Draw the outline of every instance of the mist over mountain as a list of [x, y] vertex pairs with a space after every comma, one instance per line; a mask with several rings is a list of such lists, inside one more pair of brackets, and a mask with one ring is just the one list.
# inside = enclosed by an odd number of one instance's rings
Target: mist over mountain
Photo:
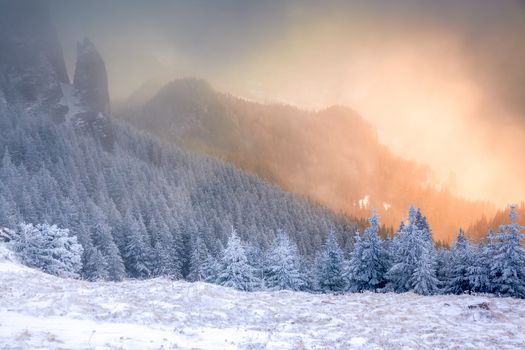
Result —
[[312, 199], [334, 210], [357, 216], [366, 216], [371, 208], [376, 208], [386, 224], [396, 226], [409, 204], [418, 204], [427, 214], [437, 239], [450, 240], [461, 226], [466, 227], [481, 215], [492, 213], [493, 206], [488, 203], [469, 201], [456, 196], [447, 188], [433, 183], [432, 171], [428, 167], [402, 158], [394, 154], [379, 141], [375, 128], [349, 107], [336, 106], [318, 111], [308, 111], [281, 104], [264, 104], [249, 101], [216, 91], [206, 81], [194, 79], [180, 79], [169, 83], [147, 102], [139, 106], [134, 105], [120, 111], [118, 116], [138, 127], [152, 132], [164, 139], [180, 146], [210, 154], [275, 183], [287, 190]]

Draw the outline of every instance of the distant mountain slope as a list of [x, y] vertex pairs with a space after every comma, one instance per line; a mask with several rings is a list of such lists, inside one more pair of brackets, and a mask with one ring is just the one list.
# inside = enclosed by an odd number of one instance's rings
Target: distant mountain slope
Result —
[[411, 202], [421, 207], [428, 216], [437, 238], [446, 240], [454, 236], [459, 226], [467, 226], [483, 214], [492, 212], [492, 206], [486, 203], [472, 202], [453, 196], [448, 190], [438, 190], [431, 186], [431, 171], [424, 166], [403, 159], [393, 154], [379, 142], [375, 129], [355, 112], [350, 109], [338, 106], [315, 112], [310, 112], [284, 105], [270, 105], [251, 102], [215, 91], [204, 81], [192, 79], [181, 79], [169, 83], [148, 101], [140, 106], [134, 105], [119, 112], [119, 117], [142, 129], [151, 131], [169, 141], [188, 148], [201, 151], [227, 161], [278, 184], [285, 189], [313, 199], [335, 210], [361, 216], [368, 215], [371, 207], [378, 208], [385, 223], [396, 226]]

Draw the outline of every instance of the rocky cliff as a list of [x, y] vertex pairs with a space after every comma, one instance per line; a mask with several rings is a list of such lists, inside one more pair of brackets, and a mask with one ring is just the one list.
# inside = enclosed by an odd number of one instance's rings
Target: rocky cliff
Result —
[[68, 108], [62, 102], [61, 83], [69, 83], [61, 47], [54, 29], [51, 24], [48, 10], [43, 1], [1, 1], [0, 6], [0, 72], [2, 76], [0, 80], [0, 86], [8, 103], [18, 103], [23, 105], [25, 109], [38, 114], [45, 113], [55, 120], [63, 121]]
[[112, 148], [113, 136], [110, 118], [111, 111], [107, 75], [104, 61], [91, 41], [87, 38], [77, 44], [77, 60], [73, 85], [74, 87], [74, 94], [80, 108], [78, 112], [73, 116], [73, 122], [80, 128], [92, 132], [102, 143], [106, 147]]
[[57, 122], [71, 121], [80, 131], [92, 133], [106, 149], [111, 149], [113, 142], [113, 132], [110, 118], [111, 112], [106, 70], [104, 62], [94, 45], [87, 38], [78, 44], [77, 60], [74, 83], [70, 83], [61, 46], [56, 32], [52, 24], [46, 1], [30, 0], [22, 1], [0, 1], [0, 112], [5, 111], [8, 106], [16, 106], [39, 117], [47, 116]]

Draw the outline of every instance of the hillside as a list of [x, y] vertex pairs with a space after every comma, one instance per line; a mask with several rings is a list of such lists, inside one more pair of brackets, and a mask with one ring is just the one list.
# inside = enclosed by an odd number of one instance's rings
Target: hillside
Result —
[[368, 215], [370, 208], [379, 209], [383, 222], [396, 227], [409, 204], [415, 203], [427, 214], [437, 240], [448, 240], [455, 235], [460, 226], [466, 227], [484, 214], [491, 214], [494, 208], [488, 203], [468, 201], [455, 196], [445, 188], [440, 190], [432, 183], [432, 171], [424, 166], [398, 157], [380, 142], [374, 128], [353, 110], [343, 107], [334, 107], [316, 112], [305, 111], [291, 106], [262, 104], [248, 101], [215, 91], [205, 81], [190, 79], [172, 81], [146, 102], [139, 106], [131, 100], [129, 107], [121, 109], [117, 116], [142, 129], [150, 131], [164, 139], [186, 148], [197, 150], [227, 161], [279, 185], [284, 189], [312, 199], [334, 210], [362, 217]]
[[[357, 228], [356, 220], [337, 215], [326, 209], [283, 191], [277, 187], [220, 161], [164, 143], [154, 136], [137, 130], [124, 122], [115, 122], [112, 118], [105, 63], [93, 43], [86, 39], [79, 42], [73, 84], [61, 67], [65, 67], [62, 52], [45, 7], [38, 0], [26, 3], [1, 3], [0, 62], [0, 226], [14, 229], [21, 223], [51, 223], [70, 230], [84, 248], [82, 277], [89, 279], [106, 279], [119, 280], [125, 277], [145, 278], [163, 275], [185, 278], [200, 268], [206, 255], [215, 256], [221, 251], [233, 226], [254, 249], [263, 250], [274, 240], [276, 230], [285, 230], [298, 246], [302, 254], [311, 257], [333, 227], [344, 244]], [[26, 6], [31, 5], [31, 15], [28, 19]], [[202, 255], [192, 254], [198, 248]]]
[[[339, 348], [344, 349], [381, 348], [412, 348], [469, 349], [492, 348], [520, 349], [525, 345], [525, 301], [511, 298], [495, 298], [488, 296], [419, 296], [411, 293], [401, 294], [381, 294], [367, 293], [340, 295], [318, 295], [295, 292], [262, 292], [246, 293], [203, 283], [176, 282], [163, 278], [140, 281], [125, 281], [116, 283], [84, 281], [61, 279], [14, 263], [0, 243], [0, 347], [4, 349], [92, 348], [191, 349], [289, 349]], [[486, 308], [477, 307], [482, 303], [486, 303]]]

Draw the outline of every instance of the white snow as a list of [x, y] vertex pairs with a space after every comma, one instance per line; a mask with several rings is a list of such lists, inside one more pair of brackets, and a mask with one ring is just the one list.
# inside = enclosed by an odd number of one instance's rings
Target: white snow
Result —
[[[0, 348], [5, 349], [245, 349], [445, 349], [525, 349], [525, 300], [484, 296], [438, 296], [426, 297], [413, 294], [378, 294], [316, 295], [294, 292], [264, 292], [246, 293], [203, 283], [174, 282], [163, 278], [142, 281], [106, 282], [91, 283], [84, 281], [61, 279], [17, 264], [0, 243]], [[488, 310], [468, 306], [488, 302]]]

